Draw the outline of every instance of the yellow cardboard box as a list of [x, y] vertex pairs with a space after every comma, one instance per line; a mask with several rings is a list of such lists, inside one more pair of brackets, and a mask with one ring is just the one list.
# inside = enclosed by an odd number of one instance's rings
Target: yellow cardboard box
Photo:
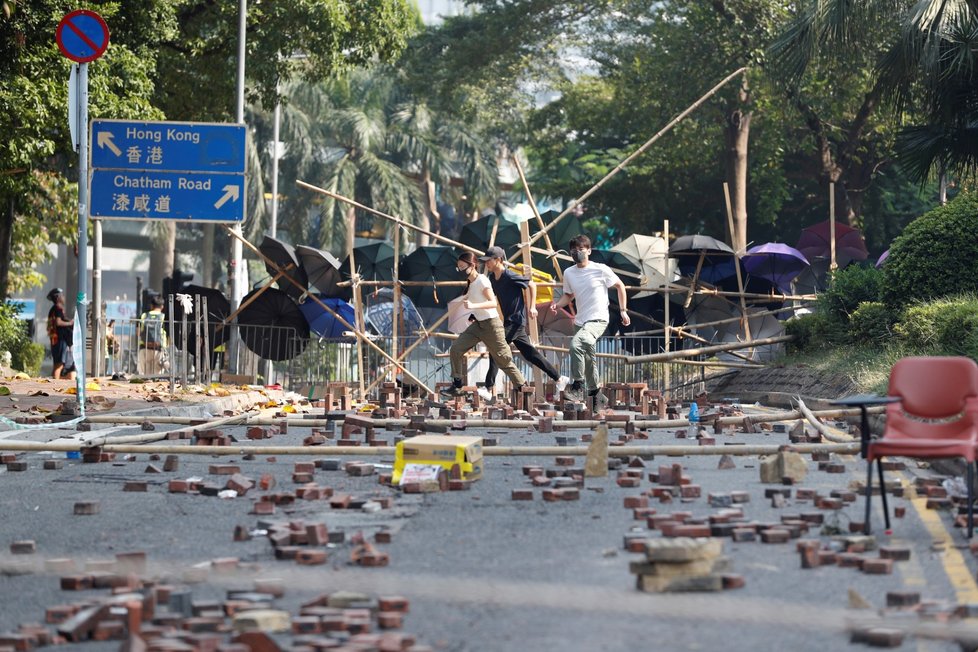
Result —
[[482, 477], [483, 468], [482, 437], [460, 436], [422, 435], [403, 440], [396, 445], [396, 451], [393, 478], [394, 485], [399, 482], [406, 464], [436, 464], [448, 470], [458, 463], [464, 480], [476, 480]]

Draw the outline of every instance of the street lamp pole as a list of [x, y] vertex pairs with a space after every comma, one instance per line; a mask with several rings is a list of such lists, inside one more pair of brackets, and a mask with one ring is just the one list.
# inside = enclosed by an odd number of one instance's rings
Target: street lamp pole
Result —
[[[244, 113], [245, 105], [245, 66], [246, 46], [247, 0], [239, 0], [239, 34], [237, 69], [237, 96], [236, 121], [242, 125], [245, 121]], [[240, 237], [232, 237], [231, 298], [231, 309], [236, 309], [242, 297], [243, 251]], [[238, 336], [233, 329], [228, 345], [230, 360], [230, 369], [232, 373], [237, 373]], [[240, 223], [234, 225], [233, 230], [236, 236], [240, 236], [242, 232]], [[246, 202], [246, 196], [241, 199]]]

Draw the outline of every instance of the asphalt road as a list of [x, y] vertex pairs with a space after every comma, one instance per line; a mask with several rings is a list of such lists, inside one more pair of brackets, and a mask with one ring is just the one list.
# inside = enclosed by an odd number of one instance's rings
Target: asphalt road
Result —
[[[638, 592], [627, 565], [641, 556], [623, 550], [625, 534], [645, 527], [622, 502], [654, 486], [646, 477], [639, 488], [620, 488], [613, 472], [606, 478], [588, 479], [578, 501], [544, 502], [538, 488], [531, 503], [510, 500], [511, 489], [530, 487], [521, 467], [529, 463], [557, 469], [553, 457], [487, 457], [484, 477], [467, 491], [406, 495], [378, 484], [376, 476], [352, 477], [341, 471], [316, 470], [317, 483], [362, 497], [394, 496], [394, 508], [376, 513], [331, 509], [325, 501], [301, 501], [269, 518], [249, 514], [256, 491], [234, 499], [167, 493], [166, 482], [173, 478], [223, 479], [208, 475], [208, 464], [234, 462], [252, 479], [271, 472], [280, 491], [292, 488], [292, 467], [297, 458], [182, 456], [177, 472], [146, 474], [149, 456], [141, 453], [132, 460], [88, 465], [69, 459], [62, 470], [41, 470], [43, 459], [64, 459], [64, 454], [26, 453], [27, 472], [0, 471], [0, 558], [8, 569], [29, 560], [70, 557], [78, 561], [112, 559], [117, 552], [146, 551], [150, 564], [148, 575], [180, 585], [191, 568], [217, 558], [237, 557], [244, 567], [236, 573], [211, 573], [205, 582], [190, 584], [195, 599], [222, 599], [228, 589], [250, 589], [255, 577], [284, 579], [289, 589], [275, 604], [296, 614], [302, 601], [336, 590], [353, 590], [375, 595], [401, 594], [411, 601], [403, 629], [439, 650], [813, 650], [835, 650], [850, 646], [846, 623], [878, 618], [888, 591], [911, 590], [941, 606], [978, 602], [974, 560], [960, 531], [950, 529], [950, 513], [923, 509], [921, 500], [891, 499], [891, 506], [906, 506], [906, 517], [894, 520], [893, 535], [884, 535], [878, 501], [873, 525], [880, 543], [911, 547], [911, 561], [898, 562], [892, 575], [872, 575], [834, 566], [802, 571], [794, 541], [784, 544], [723, 541], [731, 571], [744, 576], [746, 587], [718, 593], [654, 594]], [[646, 461], [647, 471], [678, 462], [702, 489], [702, 498], [662, 505], [649, 503], [661, 512], [684, 510], [703, 517], [717, 511], [707, 504], [707, 493], [744, 489], [752, 498], [743, 507], [748, 520], [779, 521], [784, 514], [816, 511], [809, 501], [774, 508], [765, 497], [756, 457], [736, 457], [736, 469], [718, 470], [716, 456], [661, 457]], [[236, 525], [258, 531], [270, 521], [300, 519], [346, 532], [346, 543], [330, 545], [327, 565], [306, 567], [275, 559], [270, 542], [262, 535], [241, 543], [231, 540]], [[0, 575], [0, 632], [43, 620], [45, 608], [106, 592], [61, 592], [56, 574]], [[393, 531], [393, 542], [376, 546], [391, 555], [388, 567], [364, 568], [350, 564], [350, 538], [359, 531], [369, 538], [380, 528]], [[844, 457], [846, 474], [825, 474], [812, 461], [802, 486], [827, 493], [865, 475], [863, 461]], [[500, 436], [500, 445], [554, 444], [554, 436], [515, 430]], [[955, 643], [908, 635], [900, 650], [959, 650]], [[787, 443], [784, 434], [718, 436], [718, 443]], [[887, 621], [914, 630], [934, 624], [920, 616], [890, 613]], [[35, 556], [6, 556], [7, 543], [24, 539], [37, 541]], [[309, 429], [295, 427], [265, 444], [299, 444]], [[839, 525], [862, 519], [863, 498], [840, 511]], [[99, 515], [74, 516], [75, 501], [100, 500]], [[678, 444], [672, 431], [651, 431], [648, 444]], [[149, 481], [147, 493], [123, 492], [125, 481]], [[855, 590], [873, 609], [849, 609], [850, 590]], [[70, 647], [87, 650], [116, 649], [119, 643], [88, 643]], [[910, 480], [929, 471], [915, 467], [889, 476]], [[226, 430], [244, 441], [244, 428]], [[830, 540], [813, 529], [806, 537]], [[114, 430], [114, 434], [140, 433], [131, 428]], [[939, 538], [950, 539], [950, 545], [934, 546]], [[370, 456], [363, 461], [390, 463]]]

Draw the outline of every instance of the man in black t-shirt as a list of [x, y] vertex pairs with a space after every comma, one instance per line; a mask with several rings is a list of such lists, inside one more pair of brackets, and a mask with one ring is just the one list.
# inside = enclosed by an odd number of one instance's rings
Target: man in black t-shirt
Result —
[[[501, 309], [506, 342], [514, 344], [526, 361], [539, 368], [557, 384], [557, 391], [561, 393], [569, 380], [566, 376], [560, 376], [558, 370], [532, 344], [525, 330], [525, 313], [528, 305], [531, 316], [536, 317], [535, 296], [535, 288], [531, 281], [506, 268], [506, 255], [501, 247], [495, 246], [489, 248], [485, 256], [480, 257], [479, 261], [484, 263], [486, 272]], [[479, 392], [486, 398], [491, 397], [497, 373], [497, 367], [491, 358], [484, 389]]]
[[67, 320], [64, 311], [64, 299], [63, 292], [59, 287], [48, 292], [47, 298], [54, 303], [49, 312], [47, 322], [47, 330], [51, 345], [51, 352], [54, 365], [52, 374], [54, 379], [61, 379], [63, 374], [68, 380], [74, 380], [76, 373], [76, 369], [72, 354], [74, 320]]

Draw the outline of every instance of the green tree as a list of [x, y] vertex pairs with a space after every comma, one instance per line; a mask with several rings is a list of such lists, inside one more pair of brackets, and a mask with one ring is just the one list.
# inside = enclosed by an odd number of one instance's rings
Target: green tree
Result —
[[[46, 258], [48, 242], [71, 242], [76, 237], [67, 226], [76, 222], [77, 211], [69, 198], [73, 191], [53, 175], [77, 175], [67, 120], [67, 81], [71, 63], [60, 54], [53, 38], [60, 18], [78, 5], [58, 0], [4, 3], [0, 27], [0, 133], [5, 134], [0, 144], [0, 296], [8, 296], [11, 289], [24, 290], [25, 284], [43, 281], [38, 276], [20, 273]], [[139, 118], [158, 118], [161, 114], [150, 105], [155, 44], [167, 35], [167, 25], [152, 26], [149, 16], [167, 13], [170, 3], [163, 0], [143, 0], [123, 3], [99, 3], [95, 8], [113, 25], [111, 46], [102, 58], [89, 64], [90, 117]], [[11, 278], [15, 269], [19, 274], [12, 287]]]

